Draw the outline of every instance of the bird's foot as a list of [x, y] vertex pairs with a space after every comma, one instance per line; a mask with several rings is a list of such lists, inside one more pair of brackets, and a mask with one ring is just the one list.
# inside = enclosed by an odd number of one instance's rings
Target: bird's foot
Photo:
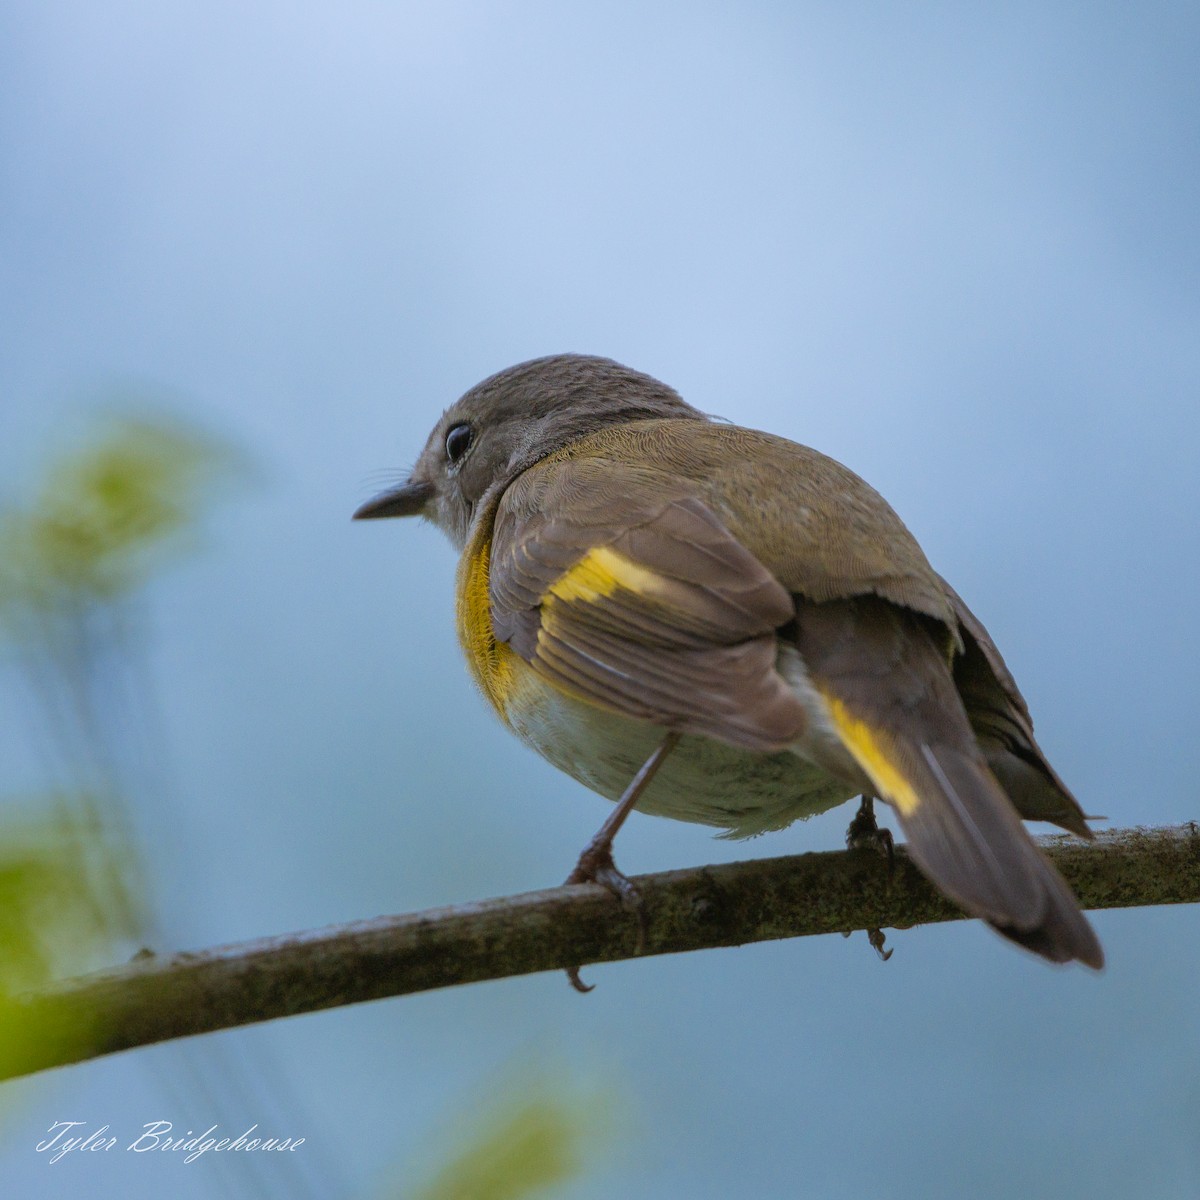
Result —
[[[612, 847], [615, 836], [661, 765], [678, 743], [681, 735], [674, 731], [669, 731], [635, 775], [610, 814], [582, 854], [565, 884], [595, 882], [608, 889], [628, 908], [637, 913], [638, 931], [635, 954], [643, 953], [646, 937], [646, 920], [641, 898], [630, 880], [616, 868], [612, 853]], [[591, 986], [583, 984], [577, 967], [569, 967], [566, 974], [576, 991], [585, 992], [592, 990]]]
[[[637, 917], [638, 931], [635, 953], [641, 954], [645, 947], [646, 931], [646, 916], [641, 896], [631, 881], [616, 867], [612, 852], [611, 842], [597, 838], [592, 841], [581, 855], [575, 867], [565, 881], [565, 885], [596, 883], [612, 893], [626, 909]], [[576, 990], [583, 993], [593, 990], [594, 985], [585, 984], [579, 976], [579, 966], [565, 968], [569, 981]]]
[[[880, 961], [885, 962], [889, 960], [894, 952], [894, 949], [885, 949], [886, 943], [886, 936], [881, 929], [877, 928], [864, 930], [867, 934], [869, 943], [876, 953]], [[845, 931], [842, 936], [847, 939], [852, 935], [852, 931]]]
[[885, 949], [886, 941], [886, 936], [880, 928], [867, 930], [869, 943], [878, 956], [881, 962], [887, 962], [895, 951], [892, 949]]
[[894, 871], [895, 861], [894, 838], [889, 829], [879, 827], [874, 810], [874, 797], [863, 795], [859, 808], [847, 831], [846, 842], [848, 850], [871, 849], [887, 856], [889, 872]]
[[641, 905], [640, 896], [632, 883], [615, 865], [611, 842], [594, 840], [582, 853], [575, 867], [563, 884], [597, 883], [609, 890], [628, 907], [635, 909]]
[[[889, 875], [895, 871], [894, 837], [889, 830], [878, 825], [874, 809], [874, 796], [863, 795], [859, 808], [847, 831], [846, 842], [848, 850], [871, 850], [887, 857]], [[881, 928], [866, 929], [869, 942], [881, 961], [887, 962], [893, 954], [893, 949], [885, 949], [886, 937]]]

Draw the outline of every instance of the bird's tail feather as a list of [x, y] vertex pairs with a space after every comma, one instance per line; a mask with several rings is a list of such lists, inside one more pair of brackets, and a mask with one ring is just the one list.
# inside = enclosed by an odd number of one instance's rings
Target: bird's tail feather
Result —
[[1103, 953], [1096, 935], [1061, 876], [1029, 836], [1008, 799], [984, 762], [974, 755], [951, 747], [923, 745], [903, 756], [920, 802], [907, 811], [898, 808], [898, 817], [914, 860], [942, 889], [968, 911], [983, 918], [1006, 937], [1058, 963], [1077, 959], [1097, 969], [1103, 965]]
[[894, 807], [914, 861], [937, 886], [970, 913], [985, 920], [1005, 936], [1054, 962], [1077, 960], [1098, 969], [1104, 962], [1098, 939], [1065, 882], [1027, 832], [1014, 805], [992, 773], [971, 728], [943, 653], [925, 627], [915, 618], [879, 601], [812, 605], [802, 609], [797, 640], [840, 739], [880, 797]]

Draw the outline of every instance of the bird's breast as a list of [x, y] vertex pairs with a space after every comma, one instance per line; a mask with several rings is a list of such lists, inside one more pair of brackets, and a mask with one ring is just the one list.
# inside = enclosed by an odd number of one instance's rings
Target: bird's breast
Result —
[[491, 619], [489, 581], [491, 542], [490, 533], [473, 538], [461, 556], [456, 584], [456, 612], [458, 636], [469, 667], [477, 685], [502, 718], [508, 720], [507, 714], [517, 683], [518, 667], [525, 665], [507, 645], [497, 641]]
[[[638, 806], [639, 811], [719, 828], [736, 838], [780, 828], [844, 802], [857, 791], [798, 752], [763, 753], [735, 747], [701, 736], [685, 736], [659, 769]], [[663, 738], [665, 729], [606, 710], [558, 689], [513, 654], [502, 715], [512, 730], [553, 765], [608, 799], [617, 799]]]

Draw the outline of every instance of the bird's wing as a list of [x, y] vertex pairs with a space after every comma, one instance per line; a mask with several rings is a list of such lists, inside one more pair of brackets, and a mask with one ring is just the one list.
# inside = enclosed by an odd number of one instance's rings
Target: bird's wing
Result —
[[955, 607], [965, 650], [954, 662], [954, 680], [978, 742], [992, 770], [1024, 819], [1050, 821], [1086, 839], [1094, 837], [1082, 808], [1046, 758], [1036, 740], [1028, 707], [1002, 656], [983, 625], [956, 592], [944, 579], [942, 584]]
[[603, 708], [686, 733], [699, 733], [754, 750], [779, 750], [795, 742], [805, 728], [805, 709], [776, 670], [776, 630], [793, 619], [794, 605], [787, 589], [723, 526], [689, 480], [617, 461], [590, 458], [545, 461], [525, 472], [507, 489], [496, 510], [490, 553], [489, 591], [494, 633], [546, 680]]

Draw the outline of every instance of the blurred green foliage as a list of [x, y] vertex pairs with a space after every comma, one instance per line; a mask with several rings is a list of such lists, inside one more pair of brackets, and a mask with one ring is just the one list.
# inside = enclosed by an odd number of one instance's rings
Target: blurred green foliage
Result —
[[3, 824], [0, 848], [0, 1062], [21, 1055], [29, 1042], [86, 1044], [90, 1034], [89, 1027], [61, 1027], [44, 1022], [31, 1028], [29, 1011], [13, 1002], [20, 993], [41, 987], [90, 963], [98, 946], [105, 942], [106, 920], [98, 909], [86, 866], [78, 858], [76, 841], [52, 821], [19, 824], [10, 821]]
[[51, 821], [35, 825], [5, 824], [0, 859], [0, 986], [9, 991], [34, 988], [75, 968], [104, 928], [104, 922], [84, 884], [86, 874], [74, 851], [74, 843]]
[[0, 614], [52, 602], [77, 604], [112, 601], [144, 584], [168, 552], [185, 547], [214, 484], [236, 464], [230, 448], [181, 425], [143, 417], [110, 417], [94, 441], [73, 451], [49, 467], [30, 504], [0, 513]]
[[429, 1180], [415, 1190], [401, 1189], [401, 1194], [414, 1200], [516, 1200], [545, 1195], [583, 1174], [612, 1135], [612, 1098], [601, 1092], [582, 1092], [548, 1076], [507, 1081], [495, 1098], [473, 1117], [458, 1117], [442, 1139], [441, 1162]]
[[118, 741], [131, 712], [126, 695], [117, 695], [121, 662], [136, 654], [139, 624], [130, 610], [138, 591], [171, 556], [187, 548], [215, 485], [237, 464], [230, 450], [210, 437], [157, 416], [109, 416], [83, 444], [46, 466], [27, 501], [0, 509], [0, 632], [7, 640], [16, 682], [24, 685], [31, 741], [42, 747], [53, 788], [34, 805], [11, 796], [0, 819], [0, 1046], [16, 1052], [32, 1039], [87, 1038], [87, 1029], [30, 1028], [28, 1012], [12, 1000], [18, 994], [111, 961], [123, 940], [146, 938], [151, 917], [126, 797], [144, 763], [123, 764]]

